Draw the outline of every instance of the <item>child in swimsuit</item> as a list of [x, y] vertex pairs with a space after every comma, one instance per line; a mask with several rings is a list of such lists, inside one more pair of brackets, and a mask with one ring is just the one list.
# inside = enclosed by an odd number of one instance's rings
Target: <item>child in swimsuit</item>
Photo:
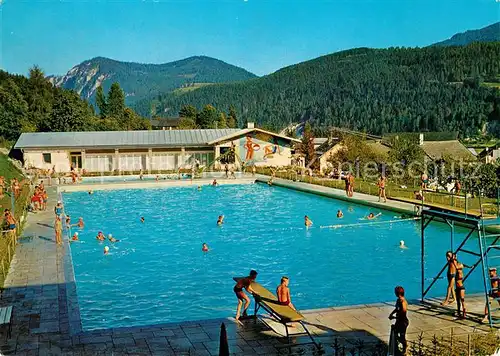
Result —
[[407, 347], [406, 332], [409, 325], [409, 321], [407, 316], [407, 312], [408, 304], [404, 296], [404, 288], [398, 285], [395, 289], [395, 294], [398, 299], [397, 299], [394, 311], [389, 315], [389, 320], [396, 319], [394, 329], [396, 338], [396, 342], [401, 343], [403, 347], [402, 355], [406, 354]]
[[54, 211], [56, 215], [56, 216], [60, 216], [62, 213], [63, 207], [61, 201], [58, 201], [54, 209]]
[[343, 212], [340, 210], [338, 210], [337, 214], [337, 218], [343, 218]]
[[378, 189], [379, 187], [379, 197], [378, 201], [380, 202], [380, 201], [382, 197], [384, 198], [384, 202], [387, 202], [386, 194], [385, 189], [386, 180], [385, 176], [382, 175], [379, 179], [377, 183]]
[[115, 242], [119, 242], [121, 240], [116, 239], [111, 235], [113, 234], [108, 234], [108, 238], [110, 242], [115, 243]]
[[249, 276], [246, 277], [239, 280], [234, 287], [233, 290], [238, 300], [236, 315], [235, 319], [239, 321], [241, 309], [243, 302], [245, 303], [243, 310], [243, 316], [247, 316], [247, 310], [250, 304], [250, 300], [247, 295], [243, 291], [245, 288], [249, 293], [256, 294], [256, 292], [251, 288], [251, 284], [256, 278], [258, 273], [254, 270], [251, 270]]
[[75, 232], [72, 238], [72, 241], [78, 241], [79, 240], [78, 236], [78, 232]]
[[208, 252], [209, 250], [209, 249], [206, 243], [203, 243], [202, 246], [202, 251], [204, 252]]
[[453, 255], [452, 251], [447, 251], [446, 256], [448, 266], [447, 275], [448, 284], [446, 297], [444, 301], [440, 304], [442, 305], [446, 305], [455, 301], [455, 295], [454, 291], [453, 286], [455, 282], [456, 268], [453, 259]]
[[278, 300], [282, 305], [286, 305], [291, 307], [292, 309], [296, 310], [294, 306], [291, 302], [290, 291], [288, 287], [289, 283], [289, 281], [288, 277], [284, 276], [281, 278], [281, 282], [279, 286], [277, 287], [276, 292]]
[[[498, 303], [500, 306], [500, 276], [497, 275], [497, 269], [495, 268], [490, 268], [489, 270], [489, 274], [491, 289], [489, 295], [490, 298], [495, 299]], [[485, 305], [485, 314], [483, 319], [482, 322], [485, 323], [489, 321], [488, 314], [488, 305]]]
[[84, 227], [84, 222], [82, 217], [79, 217], [78, 223], [76, 225], [81, 229], [85, 228]]

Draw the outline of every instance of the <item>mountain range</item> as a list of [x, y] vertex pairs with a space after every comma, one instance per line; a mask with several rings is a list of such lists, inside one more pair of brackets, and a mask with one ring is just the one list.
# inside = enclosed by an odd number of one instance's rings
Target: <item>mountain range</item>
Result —
[[462, 33], [458, 33], [454, 35], [450, 38], [446, 40], [432, 44], [435, 46], [462, 46], [467, 45], [473, 42], [491, 42], [500, 41], [500, 21], [480, 29], [472, 30], [467, 31]]
[[241, 125], [247, 120], [256, 121], [259, 125], [278, 130], [292, 123], [310, 121], [317, 127], [340, 126], [376, 133], [384, 133], [393, 131], [459, 130], [464, 134], [475, 134], [484, 127], [486, 121], [500, 118], [500, 42], [500, 22], [483, 28], [454, 35], [449, 39], [423, 48], [355, 49], [343, 51], [286, 67], [260, 78], [245, 70], [213, 58], [200, 56], [164, 64], [126, 63], [100, 57], [84, 62], [74, 67], [65, 76], [49, 78], [55, 85], [75, 90], [84, 98], [92, 102], [96, 89], [101, 84], [106, 92], [113, 82], [118, 82], [125, 92], [128, 104], [143, 116], [176, 116], [183, 105], [193, 105], [199, 109], [210, 103], [223, 112], [231, 106], [235, 107]]
[[97, 57], [83, 62], [75, 66], [63, 76], [49, 76], [48, 79], [56, 86], [74, 90], [83, 98], [93, 102], [97, 87], [102, 85], [106, 93], [114, 82], [118, 82], [125, 93], [127, 104], [131, 105], [138, 100], [161, 93], [183, 88], [187, 90], [208, 84], [239, 81], [255, 78], [255, 75], [243, 69], [214, 58], [203, 56], [195, 56], [181, 60], [163, 64], [146, 64], [123, 62], [101, 57]]

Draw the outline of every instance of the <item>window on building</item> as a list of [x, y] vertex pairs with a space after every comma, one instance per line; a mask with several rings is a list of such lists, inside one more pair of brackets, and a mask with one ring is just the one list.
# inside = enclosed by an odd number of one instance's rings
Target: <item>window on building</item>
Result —
[[44, 163], [52, 164], [50, 163], [52, 163], [51, 158], [51, 153], [43, 153], [43, 159]]
[[222, 164], [226, 164], [226, 163], [230, 164], [234, 164], [235, 163], [235, 159], [234, 150], [232, 150], [232, 147], [220, 147], [220, 161]]

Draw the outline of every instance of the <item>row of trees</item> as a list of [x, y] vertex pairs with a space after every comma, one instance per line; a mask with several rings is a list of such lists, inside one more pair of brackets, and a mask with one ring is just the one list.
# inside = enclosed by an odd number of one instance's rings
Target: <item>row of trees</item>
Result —
[[179, 112], [180, 121], [179, 126], [180, 129], [191, 129], [198, 128], [202, 129], [217, 128], [221, 129], [226, 128], [237, 128], [237, 122], [236, 110], [231, 105], [227, 114], [223, 111], [220, 111], [210, 104], [204, 106], [202, 110], [198, 111], [193, 105], [186, 105], [181, 108]]
[[100, 116], [96, 116], [93, 107], [86, 101], [81, 99], [76, 92], [55, 87], [47, 80], [41, 69], [36, 66], [30, 69], [28, 77], [17, 75], [12, 75], [4, 71], [0, 71], [0, 138], [7, 141], [15, 141], [22, 132], [45, 132], [123, 130], [148, 129], [150, 125], [149, 121], [142, 119], [131, 109], [125, 106], [123, 91], [116, 82], [112, 87], [106, 99], [101, 87], [98, 89], [100, 97]]
[[498, 89], [486, 86], [483, 82], [500, 82], [500, 43], [492, 43], [476, 43], [462, 47], [441, 47], [373, 49], [361, 48], [340, 52], [288, 67], [267, 76], [239, 83], [231, 83], [204, 87], [191, 91], [162, 96], [157, 106], [178, 111], [183, 105], [193, 105], [199, 109], [208, 101], [216, 107], [227, 107], [234, 104], [242, 122], [255, 117], [259, 126], [266, 125], [276, 131], [292, 123], [310, 121], [314, 128], [343, 127], [375, 134], [411, 131], [460, 131], [462, 136], [473, 136], [481, 133], [487, 122], [500, 121], [500, 93]]
[[[382, 173], [390, 179], [395, 177], [400, 182], [411, 184], [425, 171], [429, 177], [437, 178], [441, 185], [450, 178], [459, 179], [465, 189], [476, 193], [480, 191], [485, 195], [491, 197], [497, 197], [497, 190], [500, 185], [500, 161], [486, 165], [474, 159], [467, 161], [459, 160], [455, 157], [445, 155], [439, 160], [434, 162], [429, 160], [415, 138], [410, 136], [393, 137], [390, 142], [386, 142], [389, 152], [381, 152], [372, 148], [367, 142], [366, 138], [361, 135], [353, 135], [338, 131], [333, 134], [342, 146], [329, 160], [333, 167], [340, 167], [345, 170], [350, 167], [362, 178], [373, 179]], [[301, 142], [296, 146], [296, 150], [304, 157], [306, 166], [315, 169], [319, 168], [318, 157], [314, 148], [314, 138], [313, 131], [310, 125], [306, 124]], [[326, 145], [325, 150], [332, 147], [332, 143]]]

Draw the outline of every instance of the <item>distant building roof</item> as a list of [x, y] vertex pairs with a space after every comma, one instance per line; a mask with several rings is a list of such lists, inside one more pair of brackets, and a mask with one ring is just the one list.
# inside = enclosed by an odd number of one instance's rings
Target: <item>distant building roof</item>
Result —
[[379, 141], [370, 141], [366, 142], [367, 145], [372, 151], [380, 156], [384, 156], [384, 157], [388, 156], [390, 149], [390, 147], [386, 145]]
[[177, 127], [179, 126], [180, 118], [159, 118], [155, 119], [150, 120], [152, 128], [153, 127]]
[[292, 138], [282, 135], [268, 131], [258, 128], [247, 128], [245, 129], [237, 129], [237, 131], [229, 134], [223, 137], [220, 137], [208, 142], [210, 145], [225, 141], [231, 140], [239, 136], [245, 135], [252, 132], [258, 132], [281, 138], [289, 141], [298, 143], [301, 141], [298, 139]]
[[450, 156], [456, 159], [472, 159], [476, 157], [462, 144], [457, 140], [450, 140], [448, 141], [424, 141], [421, 146], [427, 156], [434, 160], [444, 158], [442, 157]]
[[141, 131], [108, 131], [86, 132], [61, 132], [39, 133], [22, 133], [14, 147], [18, 149], [55, 148], [107, 148], [148, 147], [170, 147], [189, 146], [193, 147], [209, 145], [209, 142], [243, 131], [240, 129], [195, 129], [191, 130], [163, 130]]

